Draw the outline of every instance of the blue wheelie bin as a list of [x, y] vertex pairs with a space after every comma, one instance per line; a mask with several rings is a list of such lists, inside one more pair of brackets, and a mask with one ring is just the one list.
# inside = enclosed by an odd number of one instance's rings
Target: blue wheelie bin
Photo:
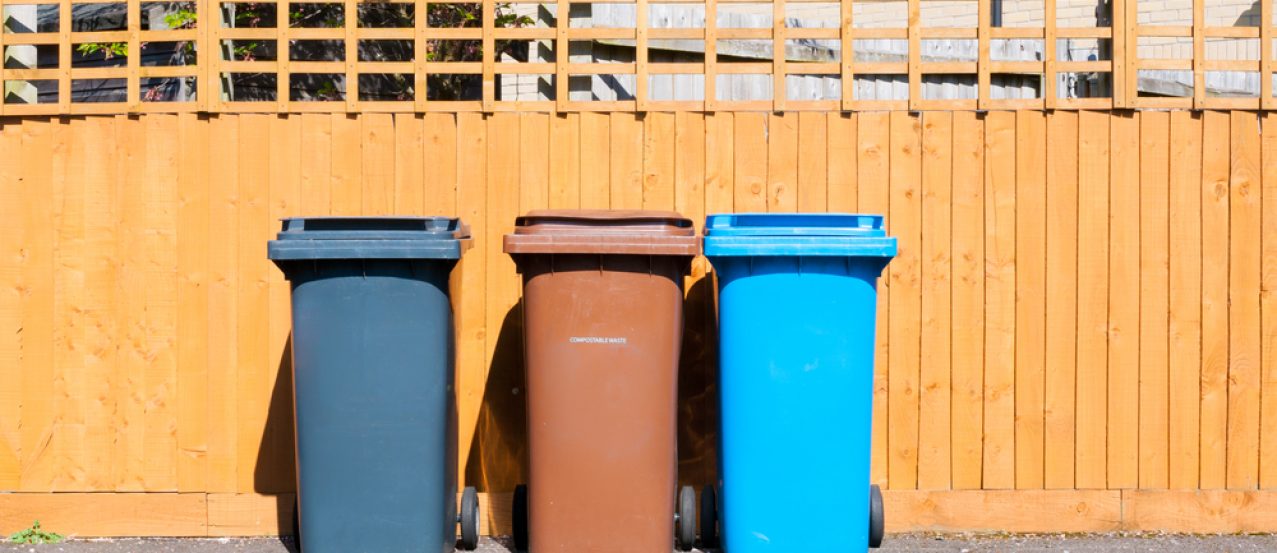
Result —
[[289, 279], [292, 293], [293, 355], [299, 513], [294, 529], [304, 553], [405, 552], [452, 552], [457, 543], [457, 523], [461, 523], [463, 549], [477, 546], [478, 499], [472, 487], [464, 490], [459, 517], [457, 503], [457, 446], [453, 319], [449, 297], [449, 276], [470, 236], [458, 219], [410, 217], [380, 218], [286, 218], [277, 239], [269, 243], [268, 254]]
[[707, 217], [703, 250], [715, 269], [719, 293], [721, 437], [718, 487], [705, 489], [702, 533], [713, 541], [716, 516], [723, 549], [729, 553], [819, 551], [837, 552], [862, 551], [881, 543], [883, 521], [880, 492], [870, 485], [870, 452], [877, 278], [897, 251], [896, 239], [885, 234], [882, 216], [846, 214], [726, 214]]

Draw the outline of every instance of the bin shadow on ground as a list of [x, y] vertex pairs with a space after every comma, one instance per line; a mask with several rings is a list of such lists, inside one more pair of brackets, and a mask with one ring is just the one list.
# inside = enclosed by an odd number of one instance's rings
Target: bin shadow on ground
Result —
[[[275, 365], [275, 383], [273, 387], [254, 472], [253, 492], [275, 497], [275, 514], [281, 534], [291, 535], [293, 531], [294, 506], [296, 482], [294, 418], [292, 374], [292, 337], [290, 333], [286, 340], [281, 357]], [[291, 538], [280, 540], [291, 551], [295, 551]]]

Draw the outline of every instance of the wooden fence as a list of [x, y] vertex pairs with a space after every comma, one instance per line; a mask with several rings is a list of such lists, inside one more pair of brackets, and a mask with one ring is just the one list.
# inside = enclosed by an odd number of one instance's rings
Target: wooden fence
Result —
[[[520, 281], [499, 243], [520, 212], [549, 207], [675, 209], [698, 221], [708, 213], [739, 211], [855, 211], [886, 214], [901, 251], [881, 283], [872, 478], [886, 486], [890, 529], [1274, 531], [1277, 523], [1277, 120], [1250, 112], [1016, 112], [717, 113], [165, 115], [0, 119], [0, 492], [0, 522], [5, 533], [38, 518], [55, 530], [81, 534], [213, 535], [275, 532], [289, 517], [293, 480], [287, 284], [264, 254], [281, 216], [335, 214], [440, 214], [464, 217], [476, 239], [456, 274], [463, 480], [486, 493], [489, 531], [508, 529], [508, 493], [524, 476], [525, 437], [519, 306]], [[698, 258], [687, 284], [686, 340], [680, 384], [680, 477], [688, 484], [712, 482], [716, 420], [713, 286], [706, 261]]]
[[[493, 0], [321, 0], [264, 2], [199, 0], [181, 2], [183, 16], [166, 25], [152, 23], [144, 27], [143, 7], [158, 4], [136, 0], [0, 0], [2, 6], [57, 6], [52, 28], [0, 33], [0, 51], [12, 46], [55, 47], [57, 63], [46, 67], [6, 66], [0, 73], [6, 83], [44, 84], [49, 102], [28, 103], [8, 96], [0, 105], [0, 115], [166, 112], [271, 112], [586, 111], [750, 111], [905, 109], [1098, 109], [1125, 108], [1272, 109], [1277, 105], [1273, 92], [1273, 0], [1256, 0], [1260, 23], [1208, 27], [1207, 0], [1192, 0], [1193, 17], [1188, 25], [1140, 24], [1142, 10], [1161, 10], [1162, 2], [1129, 0], [1098, 3], [1109, 11], [1089, 28], [1057, 24], [1057, 0], [1034, 0], [1041, 15], [1033, 26], [993, 26], [992, 0], [962, 1], [978, 13], [978, 24], [957, 28], [944, 18], [937, 24], [924, 21], [922, 0], [895, 0], [904, 14], [893, 27], [862, 27], [855, 17], [860, 6], [888, 0], [774, 0], [769, 28], [718, 28], [719, 8], [741, 0], [608, 0], [633, 6], [635, 23], [629, 28], [573, 27], [568, 14], [576, 0], [512, 0], [514, 5], [534, 4], [554, 13], [549, 26], [499, 27], [497, 9], [511, 5]], [[573, 77], [594, 75], [633, 78], [633, 97], [614, 101], [572, 100], [568, 83]], [[499, 101], [496, 83], [500, 75], [543, 75], [553, 92], [545, 100]], [[569, 56], [574, 43], [592, 41], [623, 41], [634, 46], [634, 63], [584, 63]], [[1143, 95], [1137, 86], [1142, 71], [1185, 71], [1191, 74], [1190, 94], [1180, 98]], [[655, 100], [648, 93], [651, 77], [696, 74], [704, 80], [700, 100]], [[758, 75], [771, 79], [769, 99], [742, 100], [718, 95], [719, 77]], [[787, 76], [815, 75], [837, 80], [840, 94], [821, 100], [792, 100], [787, 93]], [[907, 76], [908, 99], [859, 98], [856, 93], [856, 76], [882, 77]], [[704, 11], [703, 26], [664, 29], [650, 23], [651, 6], [687, 5]], [[431, 98], [431, 77], [473, 75], [481, 85], [478, 97], [454, 101]], [[830, 27], [802, 28], [787, 24], [786, 5], [814, 2], [838, 7]], [[553, 43], [553, 62], [501, 63], [497, 46], [512, 41]], [[83, 6], [123, 5], [126, 24], [113, 30], [82, 29], [74, 13]], [[1256, 91], [1239, 97], [1218, 97], [1207, 94], [1206, 75], [1218, 72], [1258, 77]], [[970, 61], [928, 61], [923, 58], [924, 43], [933, 39], [976, 42], [978, 55]], [[972, 99], [927, 98], [922, 84], [931, 77], [971, 78], [978, 90]], [[991, 79], [1000, 73], [1037, 77], [1039, 93], [1035, 98], [999, 98], [991, 92]], [[659, 41], [699, 42], [702, 59], [685, 63], [650, 63], [649, 50]], [[1143, 39], [1159, 37], [1192, 41], [1192, 55], [1177, 59], [1140, 59]], [[798, 43], [824, 40], [839, 44], [836, 61], [800, 63], [790, 61], [785, 51]], [[875, 40], [907, 41], [908, 61], [861, 60], [856, 43]], [[115, 67], [78, 66], [74, 53], [85, 45], [115, 45], [124, 60]], [[1207, 55], [1207, 41], [1227, 39], [1258, 42], [1254, 58], [1216, 59]], [[994, 41], [1033, 41], [1042, 57], [1028, 61], [999, 59], [990, 53]], [[424, 14], [441, 3], [467, 7], [480, 15], [461, 26], [440, 26]], [[293, 42], [336, 43], [343, 55], [331, 60], [290, 59]], [[1068, 97], [1056, 90], [1060, 77], [1080, 76], [1105, 82], [1095, 97]], [[228, 94], [234, 81], [245, 76], [258, 76], [275, 94], [244, 102]], [[143, 65], [143, 47], [195, 46], [181, 61], [155, 66]], [[386, 5], [408, 6], [407, 21], [390, 26], [370, 26], [363, 11]], [[1102, 44], [1095, 59], [1078, 61], [1057, 54], [1057, 40], [1081, 40]], [[377, 41], [398, 41], [410, 46], [408, 56], [364, 60], [361, 45]], [[718, 50], [753, 40], [771, 55], [754, 60], [724, 60]], [[392, 101], [366, 97], [360, 93], [380, 79], [402, 79], [404, 92]], [[336, 14], [322, 25], [299, 24], [292, 15], [301, 6], [333, 6]], [[170, 81], [181, 81], [196, 93], [177, 102], [143, 92]], [[91, 95], [76, 101], [75, 92], [105, 84], [125, 90], [118, 102]], [[453, 59], [428, 54], [461, 42], [472, 43], [479, 54]], [[277, 59], [265, 60], [238, 51], [234, 45], [268, 45], [277, 52]], [[234, 7], [252, 5], [263, 11], [247, 28], [232, 15]], [[297, 95], [297, 82], [322, 82], [326, 94]]]

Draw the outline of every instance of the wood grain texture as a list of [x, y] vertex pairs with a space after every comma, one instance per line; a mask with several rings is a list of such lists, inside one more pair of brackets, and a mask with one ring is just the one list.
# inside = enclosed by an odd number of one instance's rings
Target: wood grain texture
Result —
[[[264, 254], [282, 216], [373, 213], [461, 215], [475, 234], [452, 283], [458, 342], [458, 411], [463, 483], [484, 487], [486, 531], [508, 530], [509, 488], [522, 477], [523, 429], [495, 432], [484, 408], [507, 405], [518, 373], [518, 304], [521, 284], [499, 242], [520, 212], [547, 207], [631, 207], [677, 210], [700, 224], [706, 214], [739, 211], [852, 211], [883, 214], [902, 251], [879, 282], [871, 477], [887, 484], [893, 529], [1069, 531], [1128, 529], [1230, 531], [1267, 529], [1273, 436], [1273, 286], [1274, 136], [1252, 112], [853, 113], [448, 114], [365, 116], [177, 115], [0, 120], [0, 375], [19, 384], [0, 389], [0, 490], [24, 497], [5, 512], [74, 524], [76, 532], [202, 535], [277, 533], [293, 491], [287, 284]], [[716, 313], [710, 266], [697, 258], [687, 281], [679, 431], [680, 475], [690, 485], [714, 479]], [[88, 519], [95, 509], [112, 509], [152, 520]]]
[[985, 285], [984, 121], [973, 113], [958, 112], [954, 114], [954, 137], [971, 137], [967, 140], [954, 139], [952, 187], [952, 253], [951, 328], [952, 354], [951, 425], [952, 487], [956, 489], [979, 489], [982, 483], [983, 437]]
[[1200, 429], [1199, 420], [1201, 389], [1201, 321], [1202, 233], [1201, 195], [1202, 117], [1188, 112], [1173, 112], [1170, 123], [1169, 213], [1169, 303], [1168, 314], [1169, 348], [1168, 409], [1170, 414], [1168, 444], [1168, 486], [1173, 489], [1193, 489], [1198, 487], [1200, 474]]
[[1265, 489], [1277, 488], [1277, 119], [1266, 113], [1261, 124], [1263, 135], [1261, 158], [1263, 162], [1262, 183], [1262, 270], [1261, 297], [1262, 363], [1260, 481], [1260, 488]]
[[766, 204], [767, 212], [797, 212], [798, 195], [799, 155], [799, 113], [773, 113], [768, 115], [766, 140], [768, 149]]
[[1205, 112], [1203, 116], [1201, 204], [1202, 259], [1201, 338], [1200, 467], [1200, 489], [1223, 489], [1226, 484], [1228, 401], [1229, 316], [1228, 305], [1230, 241], [1229, 182], [1229, 141], [1230, 123], [1228, 114], [1223, 112]]
[[1045, 347], [1046, 333], [1046, 198], [1046, 121], [1044, 113], [1025, 112], [1016, 114], [1015, 191], [1015, 387], [1015, 486], [1019, 489], [1043, 488], [1044, 476], [1044, 410], [1046, 371]]
[[1139, 116], [1119, 115], [1110, 119], [1111, 175], [1109, 221], [1109, 285], [1108, 406], [1107, 487], [1113, 489], [1130, 488], [1138, 486], [1139, 388], [1139, 224], [1139, 187], [1132, 183], [1139, 183]]
[[952, 363], [951, 351], [952, 313], [952, 245], [953, 113], [928, 113], [923, 116], [921, 166], [921, 293], [920, 340], [918, 489], [950, 489], [952, 482], [951, 425]]
[[1254, 244], [1253, 237], [1262, 236], [1259, 121], [1256, 114], [1247, 112], [1231, 112], [1231, 167], [1229, 185], [1230, 238], [1229, 273], [1229, 321], [1227, 487], [1231, 489], [1253, 489], [1258, 486], [1259, 444], [1261, 328], [1260, 307], [1261, 250]]
[[1140, 113], [1139, 245], [1139, 487], [1143, 489], [1168, 487], [1168, 437], [1169, 433], [1168, 384], [1168, 321], [1169, 253], [1168, 249], [1169, 135], [1169, 114], [1165, 112]]
[[1078, 236], [1078, 115], [1072, 112], [1056, 111], [1047, 116], [1047, 144], [1060, 146], [1047, 147], [1045, 266], [1045, 291], [1044, 396], [1044, 487], [1051, 489], [1071, 489], [1075, 487], [1077, 430], [1076, 401], [1077, 392], [1078, 272], [1079, 241]]
[[[857, 168], [858, 207], [861, 212], [887, 214], [890, 206], [889, 181], [889, 152], [891, 136], [886, 113], [861, 113], [857, 129], [859, 142]], [[873, 422], [871, 457], [871, 480], [885, 489], [888, 485], [889, 388], [889, 315], [891, 278], [889, 271], [885, 271], [883, 277], [878, 279], [878, 296], [875, 333], [877, 337], [874, 363]], [[893, 231], [892, 218], [888, 217], [885, 222], [889, 233]]]
[[21, 125], [7, 125], [0, 128], [0, 166], [6, 167], [7, 171], [0, 171], [0, 283], [0, 350], [0, 379], [16, 385], [0, 387], [0, 487], [12, 490], [21, 488], [22, 466], [22, 429], [21, 425], [22, 399], [22, 342], [23, 298], [24, 294], [22, 272], [24, 252], [24, 196], [21, 184], [22, 166]]
[[1015, 416], [1016, 310], [1015, 306], [1017, 261], [1016, 254], [1016, 209], [1017, 205], [1015, 167], [1015, 114], [996, 112], [986, 117], [984, 190], [985, 208], [985, 258], [984, 407], [983, 488], [988, 489], [1010, 489], [1016, 486], [1015, 459]]
[[1078, 255], [1077, 278], [1078, 283], [1076, 381], [1076, 487], [1082, 489], [1103, 489], [1107, 487], [1108, 340], [1109, 332], [1108, 304], [1109, 270], [1109, 185], [1109, 117], [1095, 112], [1081, 112], [1078, 123]]
[[889, 153], [890, 167], [890, 203], [889, 216], [893, 222], [892, 234], [898, 238], [899, 252], [888, 268], [889, 289], [891, 306], [888, 321], [888, 340], [894, 345], [889, 361], [888, 443], [889, 447], [888, 486], [893, 489], [910, 489], [918, 486], [919, 408], [919, 383], [921, 358], [919, 321], [922, 313], [922, 218], [921, 157], [922, 135], [920, 121], [903, 113], [893, 113], [890, 117], [891, 145]]

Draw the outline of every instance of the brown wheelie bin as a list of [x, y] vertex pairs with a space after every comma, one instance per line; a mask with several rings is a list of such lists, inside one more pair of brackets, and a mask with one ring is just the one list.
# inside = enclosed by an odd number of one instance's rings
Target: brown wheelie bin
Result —
[[535, 553], [594, 551], [649, 553], [672, 550], [677, 519], [680, 548], [690, 548], [695, 536], [695, 496], [689, 487], [680, 492], [676, 518], [676, 415], [678, 362], [682, 335], [683, 280], [701, 245], [691, 221], [675, 213], [654, 211], [551, 210], [530, 212], [517, 220], [515, 233], [505, 236], [504, 248], [515, 260], [524, 282], [524, 340], [528, 400], [529, 482], [516, 490], [513, 518], [517, 548]]

